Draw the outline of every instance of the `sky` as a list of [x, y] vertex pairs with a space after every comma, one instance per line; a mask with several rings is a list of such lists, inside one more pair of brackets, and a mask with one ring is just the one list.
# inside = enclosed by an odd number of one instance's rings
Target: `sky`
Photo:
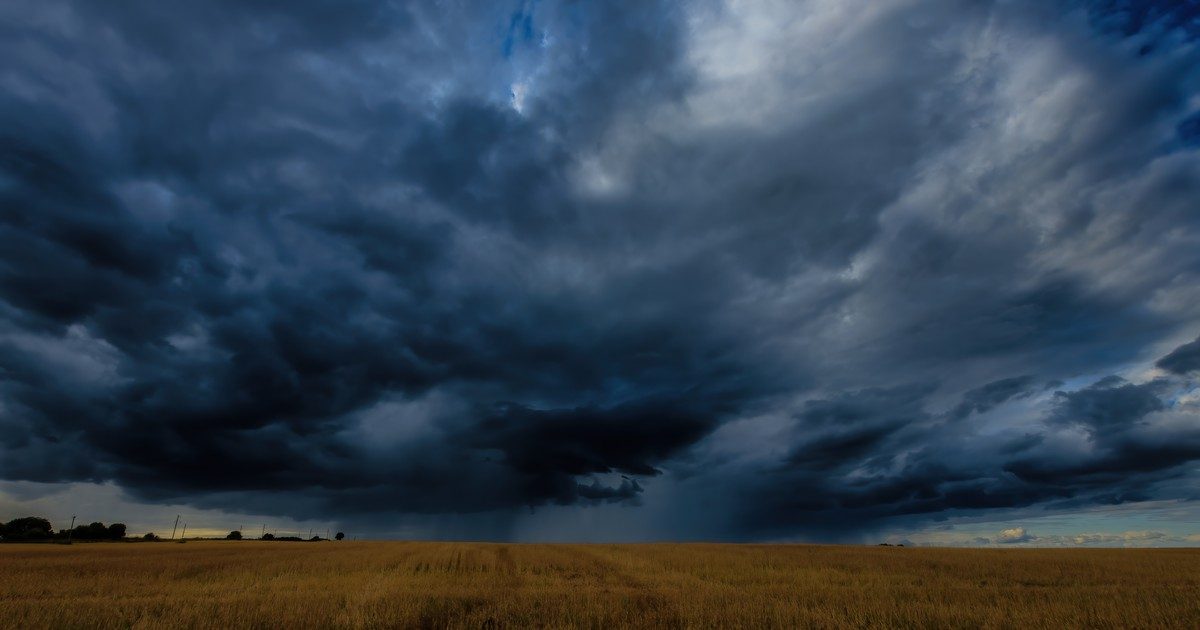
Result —
[[269, 0], [146, 1], [11, 0], [0, 4], [0, 521], [22, 516], [126, 522], [132, 531], [170, 532], [177, 514], [195, 533], [344, 531], [357, 537], [549, 541], [722, 540], [958, 545], [1143, 546], [1200, 545], [1200, 3], [1190, 0], [697, 0], [693, 2]]

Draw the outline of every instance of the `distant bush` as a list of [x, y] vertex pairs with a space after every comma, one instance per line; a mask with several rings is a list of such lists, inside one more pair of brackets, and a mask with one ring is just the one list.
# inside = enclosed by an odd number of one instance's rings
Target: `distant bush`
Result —
[[336, 536], [335, 534], [335, 539], [339, 541], [343, 540], [345, 538], [345, 534], [342, 532], [337, 532]]
[[241, 531], [236, 530], [229, 532], [225, 539], [234, 540], [241, 540], [243, 537]]
[[261, 538], [261, 540], [274, 540], [275, 538], [274, 534], [268, 533], [264, 533]]
[[147, 541], [155, 541], [160, 539], [156, 534], [152, 533], [146, 533], [142, 538]]

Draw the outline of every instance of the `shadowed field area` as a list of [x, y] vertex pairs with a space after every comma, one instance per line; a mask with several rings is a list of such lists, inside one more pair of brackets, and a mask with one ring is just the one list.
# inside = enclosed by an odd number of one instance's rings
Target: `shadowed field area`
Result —
[[0, 627], [200, 628], [255, 627], [799, 627], [1196, 627], [1200, 622], [1200, 549], [1121, 550], [941, 549], [826, 546], [657, 544], [637, 545], [572, 545], [384, 542], [328, 543], [192, 542], [185, 544], [0, 545]]

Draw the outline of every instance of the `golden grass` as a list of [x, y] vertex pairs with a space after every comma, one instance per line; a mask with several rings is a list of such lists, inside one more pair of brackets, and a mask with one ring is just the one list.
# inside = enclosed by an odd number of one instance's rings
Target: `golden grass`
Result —
[[1107, 628], [1200, 627], [1200, 549], [1125, 550], [941, 549], [828, 546], [662, 544], [637, 545], [547, 545], [394, 542], [288, 543], [194, 541], [184, 544], [0, 545], [0, 628], [65, 628], [546, 627], [806, 627]]

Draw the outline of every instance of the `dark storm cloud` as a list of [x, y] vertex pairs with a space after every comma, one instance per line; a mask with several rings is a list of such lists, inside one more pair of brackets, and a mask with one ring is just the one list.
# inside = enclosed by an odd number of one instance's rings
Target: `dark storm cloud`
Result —
[[[798, 531], [833, 539], [853, 537], [858, 529], [870, 530], [882, 523], [983, 509], [1019, 508], [1038, 504], [1075, 505], [1113, 504], [1154, 499], [1184, 471], [1180, 468], [1200, 458], [1200, 431], [1194, 423], [1195, 409], [1172, 410], [1164, 398], [1171, 390], [1163, 380], [1137, 385], [1110, 376], [1084, 389], [1055, 393], [1051, 413], [1032, 426], [1038, 433], [990, 437], [950, 431], [927, 411], [932, 387], [916, 387], [848, 392], [833, 399], [808, 402], [795, 420], [803, 442], [785, 458], [783, 467], [764, 477], [762, 471], [725, 471], [742, 477], [732, 485], [751, 499], [742, 505], [741, 530], [768, 536]], [[980, 400], [981, 392], [1022, 391], [1029, 380], [1019, 376], [967, 392], [951, 417]], [[1090, 436], [1085, 449], [1065, 448], [1060, 429], [1064, 424], [1085, 427]], [[1186, 423], [1173, 422], [1172, 413], [1180, 413]]]
[[901, 429], [927, 421], [928, 417], [921, 408], [921, 403], [933, 388], [929, 386], [907, 386], [888, 390], [876, 389], [847, 393], [830, 400], [808, 401], [797, 419], [807, 434], [803, 443], [787, 458], [790, 466], [824, 475], [843, 467], [862, 465], [870, 454], [881, 451], [887, 439]]
[[1164, 382], [1154, 381], [1139, 385], [1128, 383], [1118, 377], [1108, 377], [1086, 388], [1072, 392], [1056, 392], [1055, 420], [1059, 422], [1081, 425], [1092, 431], [1104, 433], [1119, 431], [1140, 420], [1150, 413], [1163, 410], [1165, 406], [1160, 397], [1166, 388]]
[[540, 473], [550, 471], [573, 475], [618, 471], [638, 475], [656, 475], [661, 473], [652, 465], [666, 459], [681, 448], [695, 442], [715, 426], [715, 420], [704, 416], [705, 411], [689, 411], [685, 403], [668, 401], [657, 403], [641, 403], [606, 409], [586, 408], [561, 411], [541, 411], [513, 405], [503, 405], [496, 414], [482, 421], [468, 437], [480, 446], [499, 450], [515, 469], [524, 472]]
[[[494, 453], [514, 474], [514, 481], [526, 502], [568, 504], [593, 501], [617, 502], [636, 499], [643, 490], [637, 480], [625, 475], [652, 477], [663, 473], [656, 467], [711, 432], [717, 422], [714, 413], [720, 406], [700, 405], [693, 401], [637, 401], [606, 408], [595, 407], [541, 410], [514, 404], [502, 404], [455, 439], [488, 458]], [[604, 485], [593, 475], [622, 472], [620, 484]], [[578, 479], [591, 479], [586, 484]]]
[[[1055, 404], [1050, 421], [1083, 427], [1090, 435], [1091, 451], [1085, 454], [1061, 454], [1053, 458], [1044, 452], [1018, 458], [1007, 465], [1007, 469], [1025, 480], [1043, 483], [1095, 486], [1104, 489], [1103, 498], [1107, 500], [1140, 490], [1145, 480], [1137, 478], [1139, 474], [1161, 475], [1200, 456], [1200, 433], [1194, 425], [1172, 426], [1154, 426], [1150, 421], [1171, 410], [1171, 404], [1163, 399], [1171, 392], [1170, 385], [1162, 380], [1133, 385], [1117, 377], [1107, 377], [1088, 387], [1072, 392], [1055, 392]], [[1184, 419], [1194, 412], [1184, 411]]]
[[1162, 358], [1156, 363], [1157, 367], [1177, 374], [1184, 375], [1194, 371], [1200, 370], [1200, 338], [1181, 346]]
[[1086, 4], [1099, 22], [1107, 26], [1118, 29], [1126, 35], [1132, 35], [1148, 29], [1179, 29], [1193, 36], [1200, 34], [1200, 5], [1193, 0], [1089, 0]]
[[812, 416], [806, 413], [796, 418], [801, 434], [816, 434], [787, 458], [789, 467], [752, 492], [752, 503], [744, 508], [746, 520], [740, 525], [754, 532], [778, 535], [790, 529], [834, 537], [853, 535], [858, 528], [870, 528], [882, 519], [906, 515], [944, 512], [948, 510], [1021, 506], [1052, 497], [1057, 493], [1018, 483], [971, 454], [972, 445], [948, 433], [925, 408], [932, 386], [909, 386], [895, 389], [848, 392], [832, 400], [809, 402], [807, 409], [830, 408], [840, 410], [828, 418], [837, 418], [828, 429], [814, 429]]
[[0, 477], [36, 481], [113, 481], [136, 498], [303, 517], [516, 513], [541, 506], [664, 506], [680, 519], [703, 509], [727, 515], [690, 531], [706, 537], [845, 536], [889, 522], [966, 511], [1182, 497], [1181, 469], [1198, 458], [1194, 402], [1181, 392], [1196, 368], [1194, 341], [1158, 361], [1173, 379], [1143, 382], [1131, 375], [1048, 393], [1046, 383], [1121, 371], [1167, 340], [1196, 333], [1200, 171], [1186, 131], [1194, 117], [1196, 52], [1186, 43], [1195, 15], [1160, 3], [1089, 4], [1082, 19], [1078, 3], [871, 3], [850, 11], [842, 3], [538, 3], [437, 5], [395, 2], [64, 2], [13, 2], [0, 9], [0, 52], [9, 62], [0, 100]]
[[997, 380], [967, 392], [963, 396], [963, 401], [953, 410], [953, 417], [961, 419], [973, 413], [984, 413], [1011, 399], [1026, 397], [1032, 393], [1033, 377], [1027, 375]]
[[[148, 4], [111, 7], [95, 17], [118, 34], [115, 42], [77, 22], [63, 26], [83, 30], [65, 40], [32, 17], [26, 34], [32, 46], [87, 66], [86, 78], [116, 103], [113, 127], [98, 139], [60, 109], [36, 113], [14, 97], [7, 104], [8, 119], [33, 121], [24, 135], [4, 141], [4, 293], [15, 330], [62, 335], [106, 349], [103, 383], [55, 380], [50, 363], [28, 344], [6, 344], [6, 444], [36, 457], [6, 457], [7, 476], [48, 480], [115, 478], [143, 497], [185, 496], [193, 492], [319, 490], [341, 505], [361, 487], [393, 486], [360, 494], [359, 511], [470, 511], [557, 502], [634, 500], [642, 489], [634, 479], [606, 486], [591, 475], [615, 471], [653, 477], [656, 465], [698, 440], [764, 382], [728, 342], [719, 342], [700, 319], [668, 323], [670, 295], [620, 305], [578, 289], [515, 285], [539, 280], [531, 273], [475, 277], [496, 267], [455, 268], [459, 235], [476, 223], [501, 226], [482, 239], [506, 245], [509, 229], [532, 237], [551, 229], [570, 239], [573, 207], [563, 189], [564, 148], [503, 103], [459, 96], [434, 109], [370, 94], [337, 95], [300, 62], [305, 55], [326, 55], [325, 63], [357, 63], [347, 51], [418, 27], [410, 10], [364, 3], [342, 10], [322, 4], [197, 6], [174, 16]], [[600, 15], [570, 26], [590, 66], [548, 95], [569, 103], [592, 91], [597, 101], [656, 90], [618, 81], [669, 77], [673, 25], [649, 8], [635, 16]], [[517, 404], [451, 421], [447, 438], [396, 450], [413, 465], [356, 461], [363, 447], [342, 436], [354, 414], [392, 394], [415, 396], [459, 382], [472, 409], [514, 396], [540, 407]], [[170, 75], [122, 77], [122, 53], [147, 66], [165, 63]], [[463, 491], [481, 476], [504, 480], [502, 492]], [[430, 461], [483, 459], [499, 452], [498, 464], [439, 466]], [[237, 62], [205, 49], [204, 40], [227, 43]], [[692, 395], [696, 401], [648, 402], [646, 397]], [[98, 46], [108, 53], [90, 60], [77, 55]], [[643, 291], [636, 280], [614, 291]], [[394, 192], [404, 199], [374, 200]]]

